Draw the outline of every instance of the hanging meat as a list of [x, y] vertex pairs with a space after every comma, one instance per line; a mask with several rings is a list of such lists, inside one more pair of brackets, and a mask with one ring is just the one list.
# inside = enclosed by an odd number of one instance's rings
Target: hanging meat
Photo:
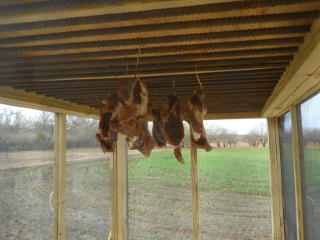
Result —
[[114, 110], [118, 103], [118, 97], [116, 93], [113, 93], [106, 95], [102, 101], [102, 106], [100, 110], [99, 132], [99, 133], [96, 134], [96, 139], [100, 146], [103, 152], [103, 153], [108, 152], [114, 152], [115, 148], [115, 144], [117, 139], [117, 132], [112, 131], [110, 128], [110, 121], [112, 117]]
[[144, 83], [138, 79], [122, 79], [119, 83], [117, 90], [117, 94], [119, 98], [111, 119], [110, 120], [111, 130], [119, 132], [127, 136], [127, 140], [132, 142], [130, 149], [134, 150], [135, 149], [139, 151], [146, 156], [149, 156], [154, 147], [154, 143], [150, 133], [148, 129], [148, 108], [149, 104], [148, 97], [148, 92]]
[[153, 116], [153, 121], [152, 136], [157, 146], [160, 147], [160, 148], [165, 146], [166, 144], [166, 139], [164, 135], [164, 126], [162, 114], [161, 109], [160, 107], [154, 107], [151, 111], [151, 112]]
[[167, 97], [166, 105], [167, 109], [166, 114], [165, 112], [164, 123], [163, 132], [166, 139], [167, 139], [168, 143], [175, 147], [174, 152], [174, 154], [178, 161], [183, 164], [184, 160], [182, 156], [181, 151], [180, 145], [184, 138], [184, 129], [181, 115], [180, 110], [180, 105], [179, 98], [173, 94]]
[[196, 92], [195, 90], [193, 95], [188, 102], [186, 107], [184, 117], [185, 115], [185, 120], [189, 123], [191, 131], [191, 143], [195, 146], [199, 148], [205, 149], [208, 152], [212, 150], [212, 148], [208, 142], [206, 135], [205, 129], [203, 123], [204, 117], [207, 111], [207, 107], [205, 101], [205, 92], [201, 90], [197, 90]]

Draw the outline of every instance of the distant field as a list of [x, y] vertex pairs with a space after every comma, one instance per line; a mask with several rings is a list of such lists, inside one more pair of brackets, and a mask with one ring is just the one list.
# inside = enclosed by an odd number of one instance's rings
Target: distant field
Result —
[[[207, 191], [216, 191], [222, 193], [240, 193], [263, 196], [269, 196], [270, 189], [268, 149], [264, 148], [248, 148], [238, 149], [221, 148], [212, 151], [208, 153], [202, 150], [198, 150], [198, 166], [200, 186], [200, 190]], [[130, 156], [129, 171], [129, 175], [134, 181], [143, 182], [149, 178], [160, 177], [156, 184], [165, 185], [171, 185], [186, 187], [190, 187], [190, 155], [188, 150], [184, 150], [183, 153], [186, 163], [182, 165], [176, 161], [173, 155], [173, 150], [159, 152], [153, 152], [149, 158], [145, 158], [140, 155], [134, 155]], [[167, 176], [165, 179], [163, 176]]]

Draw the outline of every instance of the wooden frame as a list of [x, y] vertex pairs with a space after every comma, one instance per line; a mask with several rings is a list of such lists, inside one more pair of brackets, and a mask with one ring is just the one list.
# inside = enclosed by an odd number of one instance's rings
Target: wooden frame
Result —
[[110, 233], [109, 240], [116, 240], [118, 239], [127, 240], [129, 231], [128, 226], [128, 164], [127, 143], [124, 135], [118, 133], [118, 136], [116, 152], [114, 153], [112, 158], [110, 158], [110, 162], [111, 194], [111, 220]]
[[[192, 204], [193, 224], [193, 239], [196, 240], [202, 239], [200, 237], [201, 233], [200, 229], [199, 210], [199, 191], [198, 170], [197, 149], [192, 143], [190, 144], [191, 164], [191, 180], [192, 200]], [[192, 134], [190, 130], [190, 139], [192, 136]]]
[[284, 223], [283, 212], [282, 189], [281, 167], [280, 156], [279, 131], [278, 118], [268, 118], [269, 145], [270, 163], [270, 183], [272, 203], [271, 209], [272, 211], [272, 237], [276, 240], [280, 239], [284, 239]]
[[4, 104], [15, 106], [30, 108], [38, 110], [69, 114], [82, 117], [86, 117], [90, 118], [99, 119], [100, 114], [99, 110], [93, 109], [87, 106], [77, 104], [66, 101], [48, 97], [35, 94], [37, 93], [26, 92], [22, 90], [16, 90], [11, 87], [1, 86], [0, 89], [0, 102]]
[[56, 113], [55, 116], [55, 127], [54, 156], [55, 154], [54, 163], [54, 193], [53, 197], [54, 215], [54, 239], [58, 240], [62, 240], [66, 239], [66, 209], [65, 205], [66, 197], [66, 114]]
[[[272, 202], [272, 219], [273, 239], [284, 239], [284, 228], [281, 171], [278, 118], [281, 114], [290, 109], [291, 113], [293, 147], [294, 159], [294, 174], [295, 184], [298, 239], [304, 239], [303, 212], [302, 204], [300, 158], [298, 138], [298, 127], [295, 104], [301, 101], [320, 89], [320, 61], [320, 17], [312, 23], [311, 32], [307, 34], [296, 55], [271, 96], [266, 103], [261, 113], [251, 112], [236, 115], [232, 113], [228, 114], [216, 114], [206, 115], [207, 119], [261, 117], [268, 117], [270, 164], [270, 179]], [[54, 208], [54, 239], [66, 239], [65, 201], [66, 197], [66, 114], [73, 114], [79, 116], [98, 118], [99, 112], [88, 107], [38, 95], [9, 87], [0, 87], [0, 102], [16, 106], [21, 106], [36, 109], [57, 112], [55, 116], [55, 140], [54, 181], [54, 194], [53, 198]], [[124, 137], [119, 134], [117, 151], [110, 160], [111, 180], [111, 230], [109, 239], [128, 239], [128, 197], [127, 144]], [[197, 149], [191, 146], [192, 201], [193, 217], [194, 239], [200, 239], [199, 209], [198, 180]], [[126, 12], [130, 4], [125, 6], [115, 6], [108, 10], [114, 12]], [[41, 19], [57, 18], [54, 13], [46, 14]], [[17, 16], [8, 20], [13, 22], [24, 19], [24, 16]], [[105, 15], [105, 9], [94, 9]], [[155, 3], [149, 3], [146, 8], [153, 8]], [[194, 1], [186, 1], [185, 5], [192, 5]], [[204, 2], [211, 2], [206, 0]]]
[[304, 227], [303, 208], [302, 189], [301, 178], [300, 157], [300, 153], [298, 128], [297, 113], [296, 106], [292, 106], [290, 110], [291, 114], [292, 134], [293, 155], [294, 177], [295, 192], [296, 206], [296, 212], [297, 230], [297, 234], [298, 240], [303, 240], [304, 238]]

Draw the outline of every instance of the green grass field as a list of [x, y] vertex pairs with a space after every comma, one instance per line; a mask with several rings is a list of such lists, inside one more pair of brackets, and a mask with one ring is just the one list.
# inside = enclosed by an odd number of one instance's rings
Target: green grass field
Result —
[[[202, 150], [198, 150], [199, 187], [200, 191], [214, 191], [222, 193], [237, 193], [262, 196], [269, 196], [270, 189], [269, 170], [269, 164], [268, 149], [262, 148], [252, 148], [234, 149], [223, 148], [216, 149], [208, 153]], [[176, 186], [190, 188], [190, 155], [189, 150], [184, 150], [183, 153], [186, 163], [183, 165], [177, 162], [173, 154], [173, 149], [167, 151], [159, 152], [153, 152], [149, 158], [145, 158], [140, 155], [130, 155], [129, 162], [129, 178], [136, 183], [148, 181], [148, 178], [153, 179], [159, 179], [155, 184], [172, 186]]]

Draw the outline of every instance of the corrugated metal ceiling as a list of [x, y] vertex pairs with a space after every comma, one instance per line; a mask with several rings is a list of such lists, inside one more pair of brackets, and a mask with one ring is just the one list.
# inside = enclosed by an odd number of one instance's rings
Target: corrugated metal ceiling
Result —
[[[105, 94], [113, 91], [118, 83], [118, 79], [124, 77], [127, 68], [127, 77], [134, 77], [136, 72], [147, 86], [150, 98], [158, 105], [163, 105], [168, 94], [172, 93], [174, 80], [176, 93], [184, 106], [195, 89], [200, 88], [196, 75], [197, 73], [207, 95], [208, 113], [215, 114], [253, 112], [260, 112], [308, 32], [314, 19], [319, 16], [320, 1], [245, 1], [214, 3], [196, 1], [190, 6], [177, 7], [179, 1], [152, 1], [163, 3], [161, 9], [144, 10], [142, 2], [132, 1], [108, 1], [102, 0], [80, 1], [5, 1], [0, 4], [0, 84], [52, 97], [90, 106], [98, 109], [101, 105], [101, 100]], [[109, 7], [111, 11], [114, 6], [123, 6], [124, 10], [118, 13], [101, 14], [101, 9]], [[137, 3], [133, 11], [125, 6], [130, 3]], [[139, 48], [140, 48], [139, 61], [136, 69]], [[170, 8], [170, 2], [174, 3], [174, 7]]]

